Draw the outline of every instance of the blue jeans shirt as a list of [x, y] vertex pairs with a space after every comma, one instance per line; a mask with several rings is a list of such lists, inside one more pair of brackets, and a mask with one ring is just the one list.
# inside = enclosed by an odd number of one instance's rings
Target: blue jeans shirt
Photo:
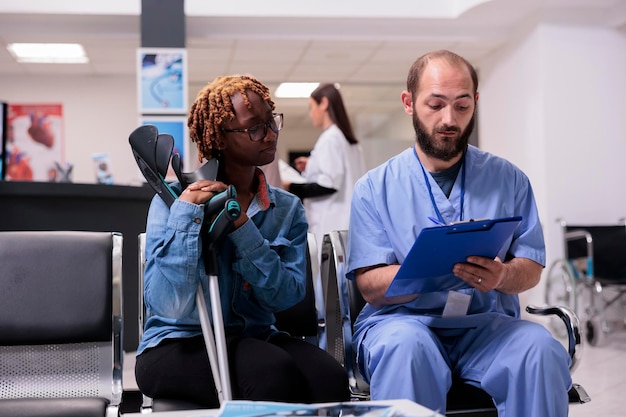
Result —
[[[278, 330], [274, 326], [274, 313], [290, 307], [305, 298], [307, 223], [302, 203], [296, 196], [267, 184], [261, 170], [256, 170], [260, 185], [256, 195], [247, 211], [248, 221], [222, 239], [216, 249], [217, 271], [226, 336], [246, 336], [266, 339]], [[147, 319], [137, 353], [159, 344], [163, 339], [191, 337], [202, 334], [195, 298], [198, 282], [202, 283], [207, 304], [210, 308], [208, 281], [202, 256], [202, 243], [200, 231], [204, 218], [204, 206], [176, 200], [170, 208], [156, 195], [150, 205], [146, 230], [146, 262], [144, 276], [144, 298]]]

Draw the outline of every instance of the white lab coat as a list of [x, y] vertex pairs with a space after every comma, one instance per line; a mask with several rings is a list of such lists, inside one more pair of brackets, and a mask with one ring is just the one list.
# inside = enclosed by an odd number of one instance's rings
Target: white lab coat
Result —
[[323, 196], [303, 199], [309, 224], [309, 231], [315, 234], [318, 246], [318, 252], [321, 253], [321, 245], [324, 234], [337, 230], [349, 229], [350, 206], [354, 184], [366, 171], [362, 148], [360, 144], [351, 145], [337, 126], [333, 124], [320, 135], [310, 155], [303, 175], [307, 183], [315, 182], [324, 187], [336, 189], [335, 193]]

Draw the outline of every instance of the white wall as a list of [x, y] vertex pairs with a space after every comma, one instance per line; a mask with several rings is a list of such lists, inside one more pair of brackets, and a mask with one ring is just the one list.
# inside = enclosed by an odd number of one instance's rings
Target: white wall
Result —
[[[543, 48], [539, 31], [536, 29], [521, 36], [519, 40], [480, 66], [479, 130], [479, 139], [481, 148], [508, 159], [522, 169], [528, 176], [533, 187], [539, 210], [540, 217], [545, 229], [547, 217], [546, 196], [549, 192], [547, 188], [545, 159], [546, 159], [544, 126], [545, 104], [545, 91], [542, 54]], [[543, 284], [522, 296], [522, 305], [530, 303], [542, 304]], [[550, 240], [546, 232], [546, 242]]]
[[125, 184], [136, 183], [141, 179], [128, 142], [128, 137], [132, 130], [139, 125], [136, 100], [136, 86], [134, 77], [90, 77], [58, 76], [42, 78], [5, 76], [0, 79], [0, 100], [16, 103], [59, 103], [63, 104], [64, 120], [65, 154], [67, 161], [74, 164], [73, 176], [74, 182], [87, 183], [95, 183], [94, 165], [91, 158], [93, 153], [109, 153], [111, 161], [111, 167], [116, 181]]
[[[535, 28], [518, 42], [481, 65], [480, 134], [481, 147], [505, 157], [513, 162], [527, 173], [535, 191], [546, 238], [548, 266], [562, 255], [562, 235], [556, 219], [563, 216], [569, 223], [590, 224], [615, 223], [621, 217], [626, 216], [626, 196], [621, 185], [626, 176], [626, 116], [626, 38], [615, 31], [588, 27], [584, 28], [542, 24]], [[538, 287], [526, 295], [528, 302], [543, 303], [543, 286]]]

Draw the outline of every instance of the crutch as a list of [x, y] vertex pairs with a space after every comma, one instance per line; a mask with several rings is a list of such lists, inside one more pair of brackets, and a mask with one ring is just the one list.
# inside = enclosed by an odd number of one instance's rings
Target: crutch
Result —
[[[221, 307], [215, 250], [215, 243], [232, 229], [233, 222], [240, 216], [240, 206], [236, 199], [236, 192], [234, 186], [229, 186], [227, 190], [215, 196], [205, 204], [205, 219], [212, 219], [210, 224], [205, 223], [201, 234], [203, 241], [203, 256], [205, 263], [205, 271], [208, 277], [209, 294], [211, 302], [213, 323], [212, 325], [201, 282], [196, 292], [196, 302], [204, 340], [220, 405], [232, 398], [225, 334]], [[216, 179], [218, 168], [218, 161], [214, 158], [192, 173], [183, 173], [179, 154], [172, 154], [174, 140], [171, 135], [160, 134], [154, 125], [143, 125], [134, 130], [128, 138], [137, 164], [149, 184], [168, 206], [171, 206], [178, 196], [165, 180], [167, 170], [172, 158], [172, 165], [183, 190], [190, 183], [198, 179]]]
[[[236, 200], [232, 199], [228, 200], [223, 204], [219, 201], [223, 194], [214, 197], [208, 202], [210, 214], [213, 207], [225, 207], [216, 216], [203, 240], [203, 251], [206, 272], [208, 277], [208, 286], [211, 303], [213, 325], [211, 326], [208, 309], [206, 303], [202, 283], [197, 284], [196, 301], [204, 339], [217, 392], [220, 405], [232, 398], [226, 341], [220, 297], [215, 250], [215, 243], [225, 234], [229, 232], [232, 226], [232, 222], [240, 216], [240, 207]], [[234, 194], [234, 187], [230, 186]]]
[[215, 385], [220, 405], [232, 399], [229, 371], [221, 306], [219, 299], [219, 287], [217, 281], [217, 276], [211, 275], [209, 278], [209, 289], [211, 300], [213, 323], [212, 328], [202, 286], [200, 283], [196, 295], [196, 299], [203, 335], [209, 359]]

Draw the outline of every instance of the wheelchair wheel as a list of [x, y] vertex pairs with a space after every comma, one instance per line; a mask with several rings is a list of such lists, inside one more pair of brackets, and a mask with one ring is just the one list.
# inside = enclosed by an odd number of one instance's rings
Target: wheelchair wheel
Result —
[[568, 262], [560, 259], [555, 261], [550, 268], [548, 273], [545, 292], [545, 301], [547, 305], [556, 305], [570, 307], [577, 315], [577, 297], [574, 271]]
[[597, 347], [601, 345], [605, 341], [608, 330], [604, 324], [599, 320], [594, 318], [586, 321], [585, 326], [585, 330], [586, 341], [592, 346]]
[[[565, 260], [559, 259], [553, 263], [548, 272], [544, 297], [546, 305], [555, 306], [564, 306], [568, 307], [577, 314], [577, 297], [574, 271], [569, 263]], [[549, 326], [553, 333], [558, 337], [566, 337], [566, 331], [560, 319], [551, 317]]]

